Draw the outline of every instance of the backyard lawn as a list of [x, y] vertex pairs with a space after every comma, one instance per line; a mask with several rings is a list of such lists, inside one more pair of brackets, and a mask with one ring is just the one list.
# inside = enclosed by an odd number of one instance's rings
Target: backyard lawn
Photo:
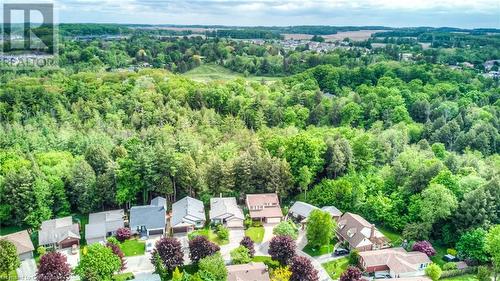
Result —
[[132, 256], [143, 255], [145, 251], [145, 242], [137, 240], [138, 239], [129, 239], [131, 240], [127, 240], [122, 243], [120, 243], [120, 247], [123, 252], [125, 256]]
[[327, 272], [332, 279], [335, 280], [339, 279], [340, 275], [347, 269], [348, 265], [348, 258], [345, 257], [322, 264], [323, 267]]
[[219, 245], [225, 245], [229, 243], [229, 241], [227, 240], [221, 240], [217, 235], [211, 228], [207, 227], [202, 229], [201, 229], [193, 231], [194, 232], [189, 233], [188, 237], [191, 239], [199, 235], [207, 237], [209, 241], [210, 241]]
[[260, 243], [262, 242], [265, 230], [264, 229], [261, 225], [260, 227], [250, 227], [245, 231], [245, 235], [249, 237], [256, 243]]
[[320, 256], [326, 254], [332, 253], [334, 250], [335, 242], [331, 242], [330, 244], [321, 246], [318, 250], [318, 248], [313, 248], [311, 245], [307, 244], [303, 249], [303, 251], [311, 256]]
[[467, 274], [459, 276], [445, 278], [439, 280], [452, 281], [478, 281], [478, 280], [475, 275], [471, 274]]
[[433, 245], [433, 247], [436, 251], [436, 255], [432, 257], [431, 258], [432, 262], [436, 263], [437, 264], [442, 267], [446, 262], [442, 259], [447, 253], [447, 248], [436, 244], [437, 245]]
[[401, 234], [383, 227], [377, 227], [390, 241], [394, 246], [399, 246], [402, 244], [403, 240]]

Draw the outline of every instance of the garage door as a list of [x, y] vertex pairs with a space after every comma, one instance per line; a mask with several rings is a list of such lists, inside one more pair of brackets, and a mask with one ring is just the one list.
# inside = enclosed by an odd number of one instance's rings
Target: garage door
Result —
[[164, 233], [165, 232], [161, 229], [157, 229], [159, 230], [151, 230], [149, 231], [149, 235], [160, 235]]
[[281, 222], [281, 218], [277, 217], [278, 218], [267, 218], [266, 221], [268, 223], [277, 223]]
[[241, 220], [231, 220], [226, 222], [226, 226], [230, 228], [243, 228], [243, 221]]

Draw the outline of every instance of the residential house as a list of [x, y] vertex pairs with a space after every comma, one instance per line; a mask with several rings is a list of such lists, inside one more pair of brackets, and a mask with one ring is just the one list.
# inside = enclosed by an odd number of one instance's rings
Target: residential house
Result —
[[14, 233], [3, 236], [0, 237], [0, 240], [6, 240], [14, 244], [16, 248], [17, 253], [21, 261], [24, 260], [33, 258], [33, 255], [34, 247], [32, 242], [30, 236], [26, 230], [25, 230]]
[[359, 215], [347, 212], [341, 216], [338, 222], [337, 235], [340, 241], [347, 241], [350, 249], [356, 249], [360, 251], [364, 251], [377, 250], [390, 247], [389, 240], [372, 224], [371, 224]]
[[192, 231], [196, 228], [200, 228], [204, 227], [206, 221], [206, 217], [203, 202], [188, 196], [176, 202], [172, 206], [172, 216], [170, 222], [170, 226], [173, 233], [188, 232]]
[[81, 237], [79, 233], [80, 229], [79, 224], [73, 223], [72, 216], [66, 217], [45, 221], [43, 221], [39, 233], [38, 238], [40, 247], [41, 246], [59, 248], [66, 248], [71, 247], [74, 245], [79, 245]]
[[249, 211], [250, 217], [254, 220], [259, 220], [263, 222], [270, 223], [278, 223], [282, 220], [283, 216], [280, 206], [278, 197], [276, 193], [270, 193], [266, 194], [250, 194], [246, 195], [246, 204]]
[[310, 204], [304, 202], [296, 201], [290, 208], [288, 213], [287, 218], [290, 218], [295, 221], [300, 223], [305, 221], [313, 210], [320, 210], [319, 208]]
[[209, 216], [212, 223], [217, 224], [222, 224], [227, 227], [232, 228], [244, 228], [244, 215], [241, 209], [237, 206], [236, 198], [232, 197], [225, 197], [227, 198], [219, 197], [220, 198], [215, 197], [210, 199], [210, 207]]
[[248, 264], [232, 265], [227, 266], [228, 276], [226, 281], [270, 281], [269, 273], [267, 267], [264, 263], [260, 262], [252, 262]]
[[161, 235], [165, 234], [166, 218], [166, 199], [161, 197], [157, 197], [152, 200], [150, 205], [137, 206], [133, 206], [130, 210], [130, 224], [129, 224], [132, 234], [139, 234], [140, 236]]
[[421, 276], [425, 275], [425, 269], [431, 262], [428, 256], [424, 253], [416, 251], [408, 252], [399, 246], [398, 248], [390, 248], [377, 251], [370, 251], [360, 252], [360, 264], [366, 272], [372, 273], [375, 272], [389, 272], [392, 278], [401, 278]]
[[342, 213], [339, 209], [334, 206], [325, 206], [321, 208], [321, 210], [325, 211], [331, 214], [333, 219], [336, 219], [334, 220], [338, 221], [342, 215]]
[[125, 223], [124, 222], [124, 212], [121, 208], [121, 210], [113, 210], [96, 213], [91, 213], [89, 216], [89, 223], [85, 227], [85, 236], [87, 244], [91, 244], [101, 242], [106, 242], [107, 237], [115, 235], [117, 230], [124, 227]]

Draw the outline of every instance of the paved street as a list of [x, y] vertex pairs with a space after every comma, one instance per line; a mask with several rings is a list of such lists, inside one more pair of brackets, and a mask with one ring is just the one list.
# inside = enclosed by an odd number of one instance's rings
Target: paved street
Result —
[[33, 280], [35, 279], [36, 271], [36, 264], [34, 259], [28, 259], [23, 261], [22, 261], [20, 266], [17, 270], [18, 278], [20, 280]]

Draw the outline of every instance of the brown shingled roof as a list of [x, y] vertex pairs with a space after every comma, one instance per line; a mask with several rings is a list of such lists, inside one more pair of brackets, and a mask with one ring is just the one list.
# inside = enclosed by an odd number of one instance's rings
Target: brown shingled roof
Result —
[[253, 262], [248, 264], [235, 265], [231, 265], [227, 266], [228, 275], [227, 281], [268, 281], [270, 280], [268, 271], [267, 267], [264, 263], [260, 262]]
[[4, 239], [11, 242], [15, 245], [17, 252], [18, 255], [30, 252], [34, 250], [34, 247], [30, 237], [27, 231], [25, 230], [18, 232], [14, 233], [4, 236], [0, 237], [0, 239]]

